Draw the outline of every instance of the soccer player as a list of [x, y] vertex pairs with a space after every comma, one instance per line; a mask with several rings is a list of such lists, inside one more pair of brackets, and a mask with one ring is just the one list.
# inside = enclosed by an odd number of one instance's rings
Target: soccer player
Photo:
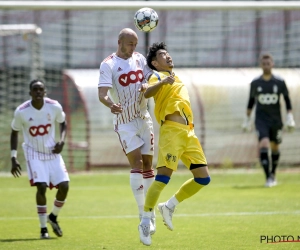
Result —
[[[147, 65], [145, 57], [141, 54], [135, 51], [138, 41], [138, 36], [132, 29], [126, 28], [120, 31], [118, 38], [118, 47], [116, 52], [104, 59], [100, 66], [100, 77], [98, 87], [98, 94], [100, 102], [109, 108], [114, 116], [114, 130], [117, 134], [122, 147], [128, 159], [131, 168], [130, 175], [130, 185], [138, 207], [139, 213], [139, 217], [141, 220], [144, 204], [145, 195], [154, 178], [154, 171], [152, 167], [152, 161], [154, 150], [154, 142], [153, 123], [147, 108], [147, 101], [144, 97], [144, 92], [147, 86], [146, 81], [153, 72]], [[155, 213], [153, 212], [151, 219], [151, 234], [155, 233]], [[107, 95], [110, 91], [111, 98]]]
[[210, 183], [210, 179], [206, 159], [199, 141], [194, 132], [193, 118], [193, 114], [187, 89], [183, 82], [174, 74], [173, 69], [174, 65], [172, 59], [167, 50], [165, 43], [154, 43], [149, 49], [147, 57], [147, 65], [155, 71], [149, 80], [149, 86], [144, 95], [147, 98], [154, 97], [155, 105], [155, 116], [157, 121], [160, 125], [158, 161], [156, 166], [157, 170], [157, 174], [154, 181], [147, 192], [145, 203], [143, 216], [138, 228], [141, 242], [145, 245], [151, 245], [150, 224], [151, 214], [155, 206], [162, 191], [168, 183], [173, 172], [177, 170], [178, 161], [181, 159], [184, 164], [193, 174], [193, 178], [187, 180], [169, 200], [163, 203], [158, 203], [158, 208], [163, 218], [164, 223], [169, 230], [173, 230], [172, 217], [175, 207], [184, 200], [194, 195], [203, 187]]
[[[251, 121], [250, 117], [253, 108], [256, 103], [255, 123], [258, 139], [259, 152], [260, 156], [260, 161], [265, 173], [266, 180], [265, 187], [271, 187], [277, 185], [276, 177], [276, 170], [280, 156], [279, 145], [282, 141], [282, 129], [283, 125], [281, 115], [280, 100], [280, 96], [283, 95], [286, 104], [287, 114], [286, 125], [289, 131], [295, 127], [295, 124], [292, 112], [292, 107], [287, 87], [284, 80], [272, 74], [272, 69], [274, 65], [272, 54], [264, 53], [260, 58], [260, 66], [263, 72], [263, 74], [255, 79], [251, 82], [250, 93], [245, 120], [242, 126], [245, 131], [251, 129]], [[271, 149], [271, 170], [270, 168], [269, 149]]]
[[[57, 221], [57, 217], [65, 202], [69, 188], [69, 177], [63, 160], [60, 154], [63, 148], [66, 134], [66, 128], [65, 115], [60, 104], [56, 101], [45, 97], [46, 92], [44, 83], [40, 80], [32, 80], [29, 85], [31, 100], [26, 101], [16, 108], [11, 125], [12, 130], [10, 139], [11, 149], [11, 161], [12, 165], [11, 172], [14, 177], [19, 177], [21, 174], [21, 166], [17, 159], [18, 132], [22, 130], [24, 139], [24, 143], [22, 145], [26, 161], [28, 177], [32, 186], [37, 186], [36, 199], [37, 211], [40, 223], [40, 239], [49, 239], [47, 227], [47, 219], [52, 228], [54, 233], [60, 237], [63, 235], [62, 231]], [[58, 188], [52, 212], [47, 217], [46, 193], [47, 187], [51, 188], [54, 187]], [[60, 139], [57, 143], [55, 140], [55, 124], [57, 121], [60, 126]]]

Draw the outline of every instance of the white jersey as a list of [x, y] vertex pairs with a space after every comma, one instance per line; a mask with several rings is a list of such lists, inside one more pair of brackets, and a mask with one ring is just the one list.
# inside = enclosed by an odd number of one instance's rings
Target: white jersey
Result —
[[132, 56], [126, 60], [119, 57], [114, 53], [105, 59], [100, 66], [100, 75], [98, 87], [109, 87], [112, 100], [116, 103], [120, 103], [123, 110], [121, 114], [116, 115], [114, 119], [114, 124], [124, 124], [129, 122], [138, 117], [143, 118], [147, 112], [147, 100], [142, 92], [138, 92], [144, 82], [145, 83], [152, 73], [152, 70], [147, 65], [145, 57], [141, 54], [135, 51]]
[[53, 159], [57, 155], [52, 153], [52, 150], [56, 144], [55, 139], [55, 122], [61, 123], [65, 121], [65, 114], [62, 109], [62, 106], [56, 101], [48, 98], [44, 98], [44, 103], [43, 107], [39, 110], [35, 109], [32, 105], [30, 100], [27, 101], [20, 105], [15, 111], [13, 120], [11, 124], [12, 130], [19, 131], [23, 130], [24, 144], [23, 148], [27, 159], [33, 158], [37, 158], [41, 160]]

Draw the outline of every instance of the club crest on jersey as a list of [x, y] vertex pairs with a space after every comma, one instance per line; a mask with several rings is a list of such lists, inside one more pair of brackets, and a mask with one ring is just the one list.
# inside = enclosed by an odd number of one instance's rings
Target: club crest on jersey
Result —
[[122, 70], [122, 68], [120, 67], [118, 67], [117, 72], [123, 71]]
[[50, 123], [51, 119], [51, 116], [48, 112], [47, 117], [47, 118]]
[[273, 88], [273, 93], [277, 93], [278, 92], [278, 88], [277, 85], [274, 85]]
[[260, 87], [257, 87], [257, 92], [261, 92], [262, 91], [262, 87], [258, 86]]

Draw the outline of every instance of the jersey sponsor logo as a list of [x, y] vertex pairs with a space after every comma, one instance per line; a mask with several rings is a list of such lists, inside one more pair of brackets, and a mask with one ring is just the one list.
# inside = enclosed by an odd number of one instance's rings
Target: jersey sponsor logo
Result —
[[265, 105], [276, 104], [278, 102], [278, 98], [279, 99], [277, 94], [260, 94], [258, 97], [258, 99], [259, 103]]
[[46, 134], [48, 134], [49, 131], [51, 127], [51, 124], [45, 124], [47, 125], [32, 126], [29, 128], [29, 132], [31, 136], [35, 137], [39, 135], [42, 136]]
[[144, 79], [143, 71], [142, 70], [139, 70], [135, 71], [131, 71], [126, 74], [122, 74], [119, 78], [119, 84], [125, 87], [131, 84], [134, 84], [138, 82], [142, 82]]

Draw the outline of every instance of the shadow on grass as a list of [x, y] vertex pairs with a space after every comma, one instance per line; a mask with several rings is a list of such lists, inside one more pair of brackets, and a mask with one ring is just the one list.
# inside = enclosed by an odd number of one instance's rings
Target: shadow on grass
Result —
[[245, 185], [241, 186], [243, 185], [239, 185], [237, 186], [233, 186], [234, 189], [265, 189], [267, 188], [262, 185]]
[[0, 239], [0, 242], [20, 242], [24, 241], [24, 242], [29, 241], [33, 241], [40, 240], [38, 241], [42, 240], [45, 241], [52, 240], [56, 240], [56, 238], [43, 239], [35, 238], [26, 238], [24, 239]]

